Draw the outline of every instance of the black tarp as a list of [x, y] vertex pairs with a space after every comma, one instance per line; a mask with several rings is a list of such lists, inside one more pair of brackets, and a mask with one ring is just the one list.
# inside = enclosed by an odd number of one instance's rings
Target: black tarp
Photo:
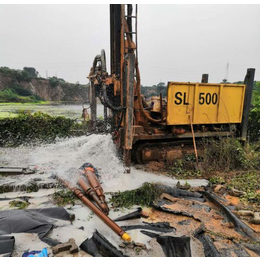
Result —
[[86, 252], [93, 256], [98, 257], [123, 257], [125, 256], [103, 236], [97, 231], [95, 231], [95, 232], [91, 238], [90, 239], [86, 239], [80, 246], [81, 249]]
[[10, 257], [12, 254], [15, 242], [15, 240], [14, 236], [0, 236], [0, 255], [7, 257]]
[[161, 236], [152, 232], [144, 231], [140, 232], [152, 238], [156, 238], [156, 240], [161, 246], [166, 257], [191, 257], [190, 237], [185, 237]]
[[17, 233], [37, 233], [40, 239], [44, 242], [52, 246], [57, 245], [59, 242], [56, 240], [51, 239], [46, 236], [51, 229], [53, 228], [54, 224], [54, 219], [66, 220], [70, 220], [70, 216], [64, 208], [60, 207], [56, 207], [54, 208], [36, 209], [16, 210], [12, 210], [0, 211], [0, 235], [3, 235]]
[[153, 231], [166, 233], [169, 232], [175, 232], [176, 230], [173, 226], [172, 228], [168, 222], [162, 222], [150, 223], [144, 222], [143, 221], [144, 225], [136, 225], [122, 226], [121, 228], [126, 231], [136, 229], [140, 229], [151, 230]]
[[140, 207], [135, 211], [130, 213], [119, 217], [114, 220], [115, 222], [120, 221], [128, 220], [133, 219], [141, 218], [142, 216], [142, 208]]

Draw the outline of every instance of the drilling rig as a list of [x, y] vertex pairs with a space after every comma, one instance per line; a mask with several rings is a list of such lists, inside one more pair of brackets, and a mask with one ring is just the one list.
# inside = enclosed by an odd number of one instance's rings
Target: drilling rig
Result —
[[97, 96], [104, 106], [104, 121], [109, 117], [112, 121], [113, 130], [113, 139], [122, 156], [126, 166], [130, 166], [131, 160], [140, 163], [155, 161], [173, 160], [181, 157], [185, 154], [195, 151], [196, 159], [200, 150], [200, 141], [204, 138], [216, 138], [232, 136], [236, 136], [244, 140], [246, 140], [249, 110], [251, 101], [255, 69], [247, 69], [244, 84], [208, 83], [208, 74], [203, 74], [200, 82], [168, 82], [166, 100], [163, 99], [162, 94], [158, 97], [153, 98], [152, 104], [147, 104], [145, 99], [141, 94], [141, 80], [138, 62], [138, 36], [137, 31], [138, 5], [124, 4], [110, 5], [110, 75], [107, 70], [105, 50], [101, 50], [101, 54], [95, 56], [89, 75], [91, 104], [91, 121], [95, 123], [97, 107]]

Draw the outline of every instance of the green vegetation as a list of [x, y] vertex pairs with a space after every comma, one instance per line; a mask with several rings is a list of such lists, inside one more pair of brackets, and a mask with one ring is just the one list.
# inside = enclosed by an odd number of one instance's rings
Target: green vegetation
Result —
[[159, 191], [154, 184], [148, 183], [144, 183], [141, 187], [133, 190], [129, 190], [122, 192], [117, 192], [113, 194], [109, 202], [112, 203], [113, 206], [117, 208], [130, 208], [135, 205], [146, 206], [150, 206], [151, 202], [155, 200], [155, 199], [159, 197], [160, 193]]
[[247, 202], [257, 203], [259, 207], [260, 203], [260, 192], [259, 194], [260, 188], [260, 183], [259, 181], [260, 177], [260, 173], [258, 172], [249, 172], [245, 173], [241, 173], [231, 179], [228, 186], [229, 188], [233, 188], [237, 189], [246, 193], [241, 199]]
[[249, 136], [251, 142], [254, 141], [260, 140], [260, 81], [256, 81], [254, 86], [252, 100], [252, 107], [250, 111], [249, 118], [248, 130]]
[[[80, 124], [76, 123], [76, 120], [69, 119], [61, 116], [55, 117], [39, 112], [33, 113], [24, 111], [19, 113], [17, 117], [0, 119], [0, 146], [16, 146], [22, 144], [36, 142], [53, 142], [57, 137], [62, 138], [68, 137], [73, 135], [73, 130], [81, 129], [83, 126]], [[84, 132], [82, 130], [82, 135]]]
[[215, 185], [221, 184], [225, 184], [225, 179], [223, 177], [219, 176], [213, 176], [215, 177], [211, 177], [209, 180], [210, 183], [213, 184], [217, 184]]
[[50, 77], [49, 80], [49, 82], [52, 88], [53, 87], [54, 88], [55, 87], [60, 83], [65, 83], [65, 80], [60, 78], [54, 77]]
[[32, 181], [30, 182], [29, 183], [26, 187], [26, 192], [29, 193], [34, 192], [38, 192], [39, 188], [36, 182]]
[[260, 152], [257, 146], [253, 144], [254, 145], [249, 145], [243, 146], [237, 139], [233, 138], [225, 138], [218, 140], [210, 140], [204, 144], [205, 152], [203, 160], [203, 164], [204, 168], [208, 171], [224, 171], [241, 170], [260, 169]]
[[24, 88], [18, 85], [15, 85], [15, 86], [8, 88], [5, 89], [0, 91], [0, 102], [19, 102], [24, 103], [37, 102], [42, 101], [42, 98], [38, 96], [33, 94], [31, 91]]
[[161, 92], [163, 97], [163, 98], [167, 97], [167, 87], [164, 82], [161, 82], [156, 85], [150, 86], [141, 86], [141, 93], [147, 98], [154, 96], [159, 96]]
[[10, 207], [17, 207], [19, 209], [24, 209], [28, 207], [30, 203], [25, 201], [14, 200], [9, 202]]
[[59, 206], [64, 206], [70, 204], [75, 205], [75, 200], [76, 198], [74, 194], [69, 190], [65, 189], [66, 190], [61, 190], [54, 193], [52, 196], [53, 199], [55, 204], [57, 204]]
[[188, 155], [184, 155], [182, 159], [179, 159], [175, 160], [173, 166], [168, 166], [168, 167], [170, 170], [170, 175], [176, 176], [181, 178], [186, 177], [201, 177], [202, 175], [200, 171], [196, 169], [195, 170], [195, 165], [196, 159], [194, 154], [186, 154]]

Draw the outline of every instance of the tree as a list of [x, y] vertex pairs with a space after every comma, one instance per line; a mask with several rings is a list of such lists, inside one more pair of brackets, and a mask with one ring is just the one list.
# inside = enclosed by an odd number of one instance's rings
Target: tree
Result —
[[25, 67], [24, 66], [23, 71], [25, 71], [31, 76], [29, 77], [37, 78], [39, 73], [40, 72], [36, 71], [36, 69], [32, 67]]

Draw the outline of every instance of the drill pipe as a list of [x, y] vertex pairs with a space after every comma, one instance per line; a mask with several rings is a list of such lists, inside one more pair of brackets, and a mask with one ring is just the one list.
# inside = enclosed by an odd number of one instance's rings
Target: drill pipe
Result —
[[104, 201], [100, 200], [98, 196], [95, 191], [85, 179], [83, 176], [79, 178], [78, 181], [79, 186], [83, 189], [86, 194], [87, 195], [94, 200], [100, 209], [107, 215], [108, 215], [109, 211], [109, 209], [107, 205]]
[[86, 197], [83, 194], [77, 187], [71, 187], [69, 183], [57, 177], [57, 178], [62, 184], [73, 192], [76, 197], [77, 197], [91, 210], [108, 226], [118, 235], [124, 240], [127, 241], [131, 241], [131, 237], [120, 227], [114, 222], [106, 215], [95, 205]]
[[94, 171], [89, 169], [90, 168], [85, 168], [84, 173], [90, 185], [94, 190], [97, 195], [102, 203], [106, 204], [105, 199], [104, 191], [103, 190], [99, 182], [99, 181], [96, 176]]

